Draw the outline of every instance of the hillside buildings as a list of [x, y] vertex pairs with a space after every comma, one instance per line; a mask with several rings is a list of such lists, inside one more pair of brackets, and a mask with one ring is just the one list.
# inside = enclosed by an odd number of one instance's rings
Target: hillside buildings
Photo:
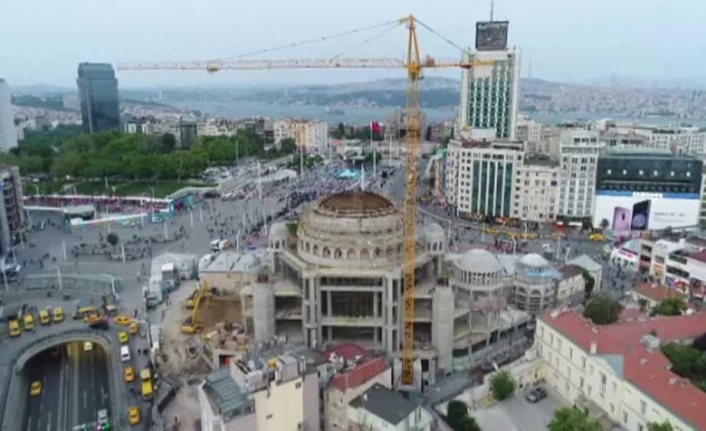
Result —
[[11, 149], [17, 147], [18, 143], [17, 129], [15, 125], [13, 110], [11, 103], [11, 97], [9, 85], [5, 79], [0, 78], [0, 152], [7, 152]]
[[96, 133], [120, 129], [120, 118], [118, 94], [118, 83], [112, 65], [105, 63], [80, 63], [78, 69], [78, 76], [77, 81], [80, 103], [83, 128], [85, 133]]

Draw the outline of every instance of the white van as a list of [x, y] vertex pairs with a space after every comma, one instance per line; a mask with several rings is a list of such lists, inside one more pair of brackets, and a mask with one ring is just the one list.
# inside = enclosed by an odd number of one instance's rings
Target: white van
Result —
[[120, 351], [121, 361], [124, 362], [129, 362], [131, 358], [130, 355], [129, 346], [121, 346]]

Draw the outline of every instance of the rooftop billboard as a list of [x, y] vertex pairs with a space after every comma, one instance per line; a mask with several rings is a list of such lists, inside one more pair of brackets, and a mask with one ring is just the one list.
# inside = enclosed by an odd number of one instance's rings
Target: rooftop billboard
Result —
[[476, 35], [475, 46], [478, 51], [501, 51], [507, 49], [509, 21], [489, 21], [487, 22], [477, 22], [476, 27]]

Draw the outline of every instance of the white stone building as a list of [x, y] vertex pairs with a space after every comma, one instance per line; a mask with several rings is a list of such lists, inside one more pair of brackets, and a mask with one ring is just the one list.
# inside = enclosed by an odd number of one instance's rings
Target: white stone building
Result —
[[328, 135], [328, 124], [322, 120], [309, 120], [288, 118], [275, 120], [273, 126], [275, 145], [278, 149], [282, 139], [287, 138], [292, 138], [300, 150], [309, 153], [314, 153], [327, 154], [329, 149], [330, 141]]
[[597, 131], [581, 129], [564, 129], [561, 134], [560, 151], [561, 175], [561, 186], [559, 192], [559, 203], [557, 211], [561, 221], [568, 223], [589, 220], [593, 213], [596, 184], [596, 175], [599, 153], [601, 146]]
[[522, 168], [517, 170], [515, 190], [516, 199], [513, 204], [512, 217], [518, 219], [535, 222], [551, 222], [555, 220], [557, 212], [560, 187], [560, 164], [558, 160], [544, 154], [529, 154], [524, 157]]
[[660, 350], [660, 345], [670, 342], [689, 342], [703, 333], [706, 326], [706, 313], [671, 317], [661, 317], [605, 326], [597, 326], [573, 311], [554, 310], [543, 314], [537, 319], [535, 345], [541, 361], [540, 375], [552, 389], [571, 404], [583, 409], [604, 424], [605, 430], [617, 426], [629, 431], [647, 431], [647, 423], [668, 421], [675, 431], [694, 431], [706, 429], [706, 394], [687, 380], [670, 371], [671, 362]]

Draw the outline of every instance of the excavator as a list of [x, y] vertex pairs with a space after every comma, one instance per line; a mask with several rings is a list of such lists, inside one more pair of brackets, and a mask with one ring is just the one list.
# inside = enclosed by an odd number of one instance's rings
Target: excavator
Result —
[[182, 334], [191, 335], [199, 332], [203, 329], [203, 325], [199, 324], [197, 319], [200, 305], [203, 300], [207, 301], [205, 307], [208, 307], [208, 301], [211, 295], [211, 294], [208, 282], [202, 281], [199, 289], [197, 289], [192, 297], [187, 300], [186, 307], [188, 309], [192, 309], [191, 315], [183, 322], [181, 330]]

